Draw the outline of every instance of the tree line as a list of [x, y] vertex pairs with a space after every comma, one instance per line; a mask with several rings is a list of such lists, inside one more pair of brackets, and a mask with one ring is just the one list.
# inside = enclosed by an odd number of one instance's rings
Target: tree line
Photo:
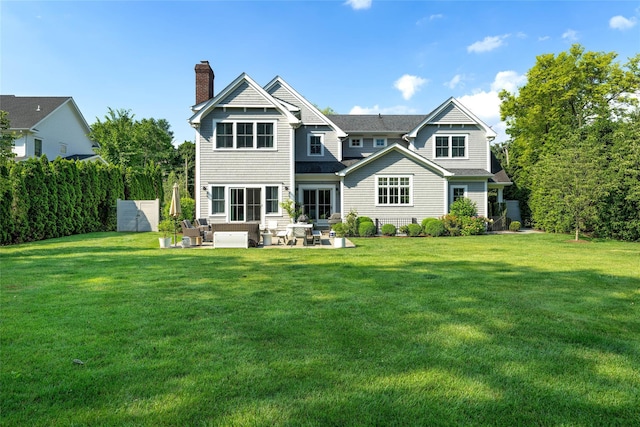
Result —
[[527, 83], [518, 89], [517, 93], [501, 92], [501, 117], [506, 121], [509, 140], [492, 148], [515, 184], [506, 190], [506, 197], [519, 200], [524, 215], [530, 219], [535, 227], [551, 232], [565, 233], [573, 232], [577, 241], [581, 232], [594, 236], [634, 241], [640, 241], [640, 113], [637, 108], [640, 91], [640, 55], [636, 55], [623, 64], [616, 61], [618, 55], [613, 52], [586, 52], [581, 45], [573, 45], [567, 53], [538, 55], [535, 65], [527, 72]]
[[1, 162], [0, 167], [0, 244], [5, 245], [99, 231], [116, 231], [117, 217], [116, 207], [118, 199], [154, 199], [162, 197], [163, 191], [161, 170], [156, 166], [150, 166], [142, 170], [138, 170], [96, 162], [83, 162], [66, 160], [58, 158], [51, 162], [43, 156], [20, 162]]

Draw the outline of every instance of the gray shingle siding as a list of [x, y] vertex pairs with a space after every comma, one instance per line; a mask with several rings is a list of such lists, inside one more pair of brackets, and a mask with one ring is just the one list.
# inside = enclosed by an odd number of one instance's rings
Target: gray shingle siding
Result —
[[[474, 125], [465, 125], [464, 127], [459, 125], [447, 126], [427, 125], [419, 132], [417, 137], [414, 141], [416, 152], [446, 168], [487, 169], [487, 141], [483, 131]], [[435, 158], [434, 153], [435, 135], [468, 135], [467, 142], [467, 158], [461, 159], [455, 159]]]
[[[357, 210], [358, 214], [374, 218], [379, 217], [411, 217], [420, 220], [426, 217], [438, 217], [444, 214], [446, 180], [437, 173], [405, 157], [397, 152], [390, 152], [386, 156], [355, 170], [344, 178], [344, 188], [343, 195], [345, 213], [353, 209]], [[413, 206], [376, 206], [377, 197], [376, 190], [376, 175], [413, 175]]]
[[[279, 185], [290, 182], [291, 127], [284, 116], [275, 112], [249, 115], [242, 113], [240, 109], [236, 111], [230, 110], [224, 111], [218, 108], [214, 110], [203, 119], [200, 130], [200, 185], [205, 186], [211, 184], [253, 184]], [[242, 149], [214, 150], [213, 130], [214, 122], [225, 120], [276, 120], [276, 144], [277, 150], [256, 149], [240, 150]], [[200, 206], [202, 212], [208, 212], [208, 200], [202, 198]]]
[[244, 82], [223, 99], [220, 103], [232, 106], [236, 105], [241, 106], [245, 106], [249, 105], [256, 106], [273, 106], [263, 96], [245, 82]]

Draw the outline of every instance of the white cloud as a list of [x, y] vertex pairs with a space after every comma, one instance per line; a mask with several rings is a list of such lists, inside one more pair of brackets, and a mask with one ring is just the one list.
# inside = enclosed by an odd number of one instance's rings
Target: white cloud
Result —
[[578, 40], [578, 35], [577, 31], [570, 29], [569, 29], [563, 33], [562, 36], [563, 39], [568, 41], [573, 42]]
[[345, 4], [350, 6], [355, 10], [369, 9], [371, 7], [372, 1], [373, 0], [347, 0]]
[[637, 18], [633, 17], [629, 19], [619, 15], [613, 17], [609, 20], [609, 24], [610, 28], [624, 31], [633, 28], [637, 23]]
[[444, 18], [444, 15], [440, 14], [433, 14], [428, 17], [424, 17], [420, 19], [415, 24], [419, 26], [427, 24], [428, 21], [433, 21], [435, 20]]
[[551, 37], [549, 36], [542, 36], [538, 38], [538, 41], [546, 41], [551, 39]]
[[450, 88], [450, 89], [454, 89], [462, 82], [463, 78], [463, 76], [459, 74], [456, 74], [448, 83], [447, 81], [444, 85]]
[[489, 36], [485, 37], [482, 41], [478, 41], [472, 44], [467, 47], [467, 51], [470, 52], [481, 53], [491, 51], [503, 45], [506, 39], [511, 35], [506, 34], [501, 36]]
[[428, 83], [428, 80], [420, 77], [406, 74], [394, 82], [394, 87], [401, 91], [402, 95], [405, 100], [409, 100], [424, 84]]
[[501, 71], [497, 73], [493, 83], [491, 85], [491, 91], [498, 92], [504, 89], [512, 93], [516, 92], [518, 87], [524, 85], [526, 82], [526, 76], [521, 75], [514, 71]]
[[363, 107], [355, 105], [349, 112], [349, 114], [359, 115], [368, 114], [416, 114], [417, 110], [410, 108], [406, 106], [396, 106], [381, 108], [377, 105], [370, 107]]
[[520, 75], [514, 71], [502, 71], [497, 73], [489, 91], [475, 90], [471, 94], [458, 97], [459, 101], [470, 110], [497, 133], [496, 142], [502, 142], [506, 140], [507, 136], [505, 132], [506, 124], [500, 121], [500, 100], [498, 94], [503, 88], [512, 93], [516, 92], [518, 87], [526, 83], [526, 76]]

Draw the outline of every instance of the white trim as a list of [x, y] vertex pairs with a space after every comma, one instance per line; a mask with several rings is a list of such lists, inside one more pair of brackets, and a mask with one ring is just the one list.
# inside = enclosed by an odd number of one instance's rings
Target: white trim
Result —
[[[311, 132], [307, 134], [307, 156], [310, 157], [324, 157], [324, 133], [316, 132]], [[320, 154], [312, 154], [311, 151], [311, 138], [316, 136], [320, 138]]]
[[[374, 136], [372, 139], [372, 144], [373, 148], [383, 148], [387, 147], [388, 143], [388, 141], [386, 137]], [[383, 141], [383, 145], [377, 145], [376, 142], [377, 140], [381, 140]]]
[[[293, 126], [299, 126], [301, 121], [294, 116], [290, 111], [267, 92], [245, 73], [242, 73], [231, 83], [226, 87], [217, 95], [213, 98], [207, 101], [188, 121], [192, 126], [196, 126], [200, 124], [202, 119], [210, 112], [217, 107], [226, 108], [226, 104], [221, 105], [221, 102], [244, 82], [245, 82], [258, 93], [270, 104], [284, 115], [287, 119], [289, 124]], [[254, 108], [264, 108], [268, 106], [264, 105], [259, 105]], [[251, 105], [239, 106], [240, 108], [244, 107], [253, 108]]]
[[304, 190], [331, 190], [331, 213], [336, 212], [336, 187], [335, 183], [333, 184], [299, 184], [298, 187], [297, 202], [302, 205], [303, 203]]
[[[283, 200], [283, 187], [282, 183], [265, 183], [261, 184], [235, 183], [208, 183], [206, 193], [207, 201], [207, 212], [206, 217], [213, 218], [222, 219], [226, 222], [232, 222], [230, 218], [231, 212], [230, 207], [231, 193], [231, 189], [241, 189], [245, 190], [245, 198], [247, 189], [260, 189], [260, 223], [265, 223], [266, 218], [282, 217], [282, 208], [280, 204]], [[266, 209], [266, 187], [276, 187], [278, 190], [278, 205], [277, 212], [267, 214]], [[214, 214], [212, 212], [212, 187], [222, 187], [224, 190], [224, 199], [223, 212]], [[248, 221], [234, 221], [234, 223], [244, 223]], [[199, 212], [195, 217], [202, 217]], [[245, 199], [245, 209], [246, 207], [246, 197]]]
[[451, 97], [434, 110], [419, 124], [407, 134], [407, 137], [416, 138], [419, 131], [426, 125], [432, 122], [432, 120], [436, 117], [447, 107], [451, 104], [453, 104], [463, 112], [468, 117], [484, 130], [486, 134], [486, 137], [492, 140], [496, 138], [497, 134], [487, 125], [469, 110], [456, 99]]
[[395, 143], [381, 150], [379, 150], [368, 156], [364, 159], [336, 173], [337, 175], [342, 177], [372, 162], [393, 150], [397, 151], [409, 158], [419, 163], [424, 166], [436, 171], [440, 174], [445, 177], [453, 176], [453, 174], [439, 165], [415, 152], [413, 152], [402, 146], [397, 143]]
[[[431, 136], [432, 140], [431, 144], [433, 148], [432, 153], [433, 159], [436, 160], [448, 159], [451, 160], [469, 160], [469, 145], [470, 135], [467, 133], [436, 133]], [[458, 156], [454, 157], [452, 151], [453, 151], [452, 138], [455, 137], [460, 137], [460, 136], [464, 137], [464, 156]], [[436, 154], [437, 152], [436, 141], [438, 137], [448, 137], [448, 156], [437, 156]]]
[[464, 198], [468, 198], [468, 185], [450, 185], [449, 188], [449, 192], [447, 204], [447, 213], [449, 212], [451, 204], [454, 202], [454, 189], [463, 189], [464, 193], [463, 196]]
[[[336, 131], [338, 138], [343, 138], [348, 135], [336, 125], [316, 107], [307, 100], [294, 89], [285, 81], [280, 76], [276, 76], [263, 88], [267, 93], [277, 84], [279, 84], [287, 90], [314, 114], [318, 118], [324, 123], [321, 124], [327, 124]], [[308, 125], [313, 123], [304, 123]], [[277, 99], [274, 96], [273, 99]]]
[[[364, 142], [363, 143], [363, 138], [357, 137], [353, 137], [355, 138], [349, 138], [349, 148], [363, 148]], [[357, 145], [356, 143], [357, 140]]]
[[444, 209], [443, 215], [444, 215], [448, 214], [449, 210], [449, 191], [450, 181], [448, 180], [444, 180], [443, 183], [443, 202], [444, 200], [443, 207], [443, 211]]
[[[375, 174], [374, 176], [375, 191], [374, 195], [375, 199], [375, 207], [414, 207], [414, 197], [413, 178], [413, 174]], [[399, 180], [398, 184], [398, 188], [403, 187], [400, 183], [400, 179], [405, 178], [409, 178], [409, 203], [400, 203], [400, 195], [398, 192], [398, 203], [379, 203], [379, 179], [381, 178], [398, 178]]]
[[[214, 151], [277, 151], [277, 127], [278, 121], [274, 119], [234, 119], [230, 120], [226, 119], [213, 119], [212, 146]], [[237, 140], [238, 136], [237, 127], [237, 123], [251, 123], [253, 130], [253, 147], [237, 147]], [[232, 123], [232, 139], [233, 137], [232, 147], [217, 147], [217, 125], [220, 123]], [[273, 147], [266, 147], [260, 148], [257, 146], [258, 142], [258, 124], [265, 124], [265, 123], [273, 125]]]

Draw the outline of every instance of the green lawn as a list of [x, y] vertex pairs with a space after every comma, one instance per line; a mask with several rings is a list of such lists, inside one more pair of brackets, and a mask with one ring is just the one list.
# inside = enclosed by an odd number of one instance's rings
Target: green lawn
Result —
[[98, 233], [0, 248], [1, 293], [0, 298], [0, 424], [6, 426], [136, 425], [161, 426], [311, 426], [558, 425], [567, 426], [612, 425], [626, 426], [640, 424], [640, 244], [605, 241], [576, 244], [563, 235], [515, 234], [451, 238], [388, 238], [354, 239], [358, 248], [337, 250], [299, 249], [266, 250], [158, 249], [157, 234]]

